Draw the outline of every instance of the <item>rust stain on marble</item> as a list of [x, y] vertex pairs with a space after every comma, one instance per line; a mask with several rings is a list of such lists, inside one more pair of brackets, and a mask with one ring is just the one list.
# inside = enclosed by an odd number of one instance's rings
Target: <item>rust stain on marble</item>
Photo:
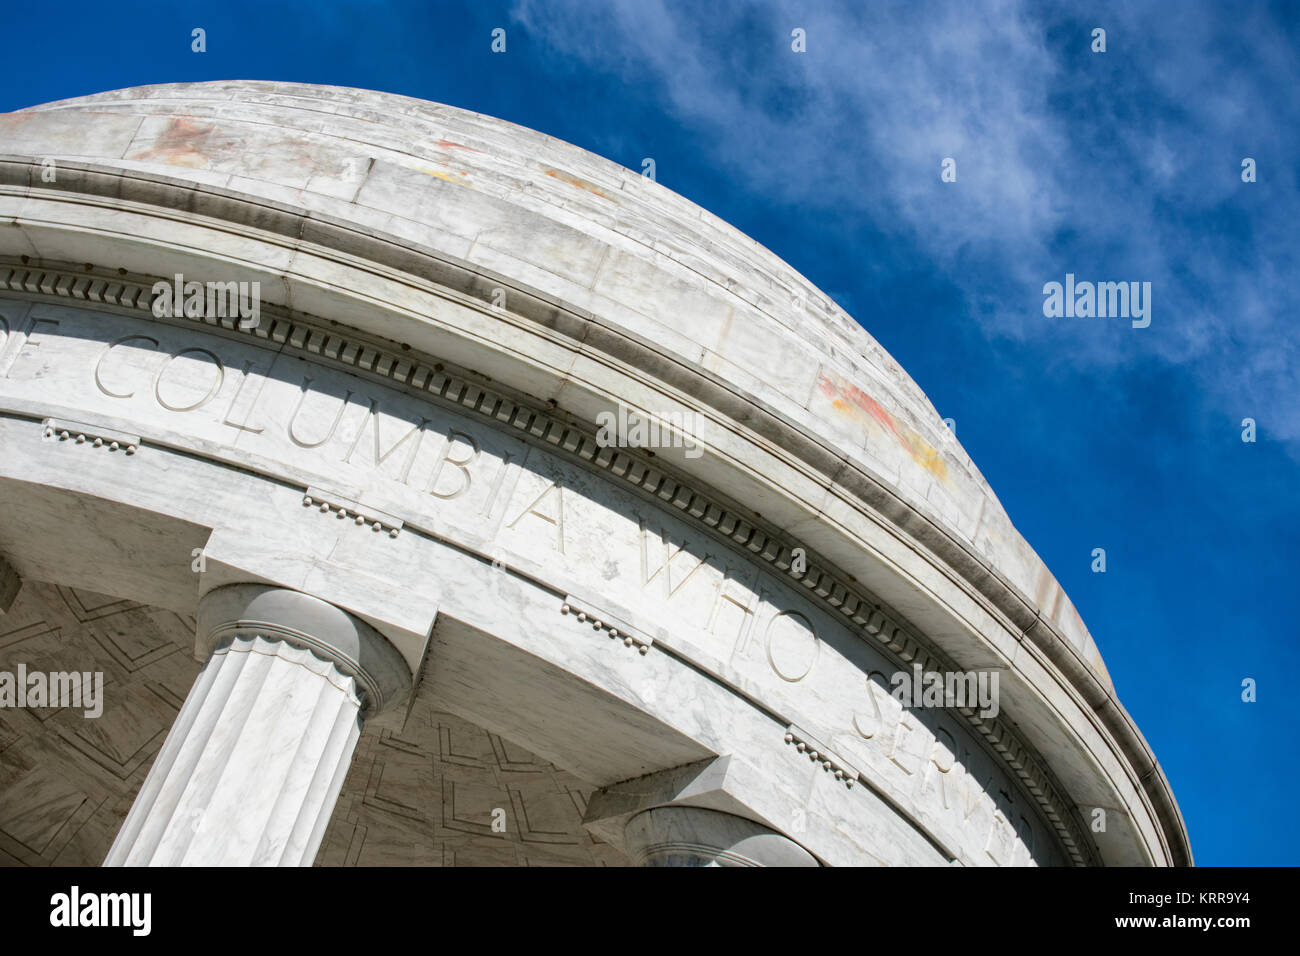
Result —
[[607, 199], [611, 198], [605, 192], [595, 185], [589, 182], [569, 175], [554, 169], [546, 168], [544, 171], [546, 175], [553, 178]]
[[460, 185], [468, 185], [468, 173], [461, 170], [455, 170], [445, 171], [421, 167], [417, 167], [418, 171], [437, 178]]
[[186, 118], [178, 117], [171, 120], [163, 131], [147, 149], [139, 150], [125, 157], [131, 160], [141, 160], [158, 159], [168, 164], [193, 168], [202, 168], [208, 164], [208, 158], [202, 148], [214, 127], [208, 124], [201, 124]]
[[923, 440], [918, 433], [898, 420], [867, 393], [847, 382], [838, 382], [823, 374], [818, 387], [831, 401], [833, 407], [841, 414], [862, 421], [873, 423], [890, 435], [901, 445], [911, 458], [941, 481], [948, 483], [948, 471], [940, 452]]
[[443, 139], [434, 141], [435, 146], [451, 149], [460, 149], [478, 153], [483, 152], [472, 147], [450, 141]]

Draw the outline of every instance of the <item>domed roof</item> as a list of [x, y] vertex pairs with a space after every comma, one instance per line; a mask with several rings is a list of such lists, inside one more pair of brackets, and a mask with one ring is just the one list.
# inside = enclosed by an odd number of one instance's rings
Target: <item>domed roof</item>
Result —
[[[871, 572], [877, 579], [843, 578], [885, 604], [942, 652], [964, 651], [966, 660], [1009, 668], [1003, 692], [1021, 730], [1075, 788], [1100, 759], [1114, 780], [1139, 788], [1159, 823], [1169, 860], [1191, 862], [1185, 830], [1161, 767], [1118, 700], [1095, 643], [1060, 585], [1014, 527], [989, 486], [918, 386], [862, 327], [780, 258], [695, 204], [624, 167], [539, 132], [464, 110], [387, 93], [292, 83], [225, 81], [151, 86], [81, 97], [0, 115], [0, 183], [29, 185], [29, 195], [67, 189], [114, 212], [135, 209], [244, 238], [263, 230], [292, 263], [296, 250], [316, 249], [385, 274], [384, 292], [402, 296], [422, 269], [448, 267], [476, 288], [446, 287], [447, 295], [478, 296], [498, 283], [520, 291], [539, 307], [527, 320], [572, 341], [555, 354], [593, 356], [612, 378], [620, 363], [665, 396], [675, 389], [723, 422], [724, 440], [690, 476], [732, 495], [775, 487], [788, 495], [743, 501], [751, 516], [821, 552], [842, 571]], [[97, 232], [82, 241], [71, 205], [51, 214], [49, 237], [93, 258]], [[371, 333], [416, 335], [424, 312], [393, 304], [395, 323]], [[832, 604], [845, 599], [842, 580], [811, 577], [800, 581]], [[1103, 749], [1124, 757], [1118, 766], [1079, 741], [1082, 726], [1106, 734]], [[134, 268], [153, 274], [154, 247], [147, 235], [133, 247]], [[58, 186], [38, 182], [43, 158], [60, 163]], [[578, 416], [563, 390], [545, 393], [551, 407]], [[198, 229], [167, 234], [173, 246], [204, 241]], [[286, 273], [283, 307], [312, 309], [299, 303]], [[529, 393], [531, 368], [509, 387]], [[514, 345], [505, 322], [499, 324], [503, 353]], [[757, 551], [753, 543], [717, 525], [714, 529]], [[266, 264], [262, 274], [278, 277], [282, 264]]]
[[[780, 258], [690, 201], [622, 166], [532, 129], [453, 107], [375, 91], [278, 82], [226, 81], [148, 86], [65, 100], [9, 114], [3, 151], [104, 160], [119, 168], [158, 172], [347, 219], [525, 281], [531, 287], [652, 341], [677, 359], [707, 372], [787, 420], [872, 476], [896, 495], [900, 524], [922, 518], [954, 554], [950, 564], [982, 566], [975, 576], [1001, 582], [1066, 640], [1109, 690], [1110, 681], [1099, 653], [1079, 616], [1045, 565], [1014, 528], [993, 492], [921, 390], [866, 330]], [[68, 113], [97, 114], [98, 122], [68, 122]]]

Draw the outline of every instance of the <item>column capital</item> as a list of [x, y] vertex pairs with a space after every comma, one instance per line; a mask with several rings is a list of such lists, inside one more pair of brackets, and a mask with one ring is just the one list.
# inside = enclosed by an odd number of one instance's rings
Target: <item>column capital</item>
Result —
[[342, 609], [303, 592], [264, 584], [243, 583], [226, 585], [208, 592], [200, 599], [197, 618], [196, 657], [205, 663], [216, 649], [239, 638], [281, 640], [329, 662], [356, 681], [363, 718], [375, 715], [405, 696], [412, 686], [412, 675], [403, 657], [380, 632]]
[[594, 836], [622, 851], [640, 865], [821, 866], [819, 859], [777, 828], [780, 820], [792, 818], [782, 812], [782, 802], [764, 804], [758, 797], [772, 790], [771, 779], [728, 755], [670, 768], [609, 786], [591, 794], [583, 823]]
[[105, 865], [311, 865], [345, 779], [365, 717], [393, 703], [411, 689], [410, 670], [397, 650], [372, 627], [342, 609], [305, 593], [264, 584], [238, 583], [211, 590], [199, 600], [196, 652], [204, 663], [107, 856]]
[[626, 846], [634, 864], [641, 866], [688, 866], [815, 867], [820, 865], [811, 854], [787, 837], [751, 820], [719, 811], [687, 806], [664, 806], [641, 812], [628, 822], [625, 835]]

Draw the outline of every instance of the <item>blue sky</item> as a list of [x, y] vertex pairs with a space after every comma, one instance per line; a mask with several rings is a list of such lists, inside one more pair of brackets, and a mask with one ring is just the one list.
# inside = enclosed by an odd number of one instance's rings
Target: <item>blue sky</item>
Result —
[[[636, 170], [653, 156], [658, 181], [719, 215], [787, 260], [862, 323], [930, 395], [1025, 536], [1070, 594], [1104, 654], [1121, 698], [1156, 751], [1177, 794], [1199, 865], [1300, 863], [1300, 841], [1289, 797], [1297, 790], [1297, 720], [1287, 676], [1300, 670], [1300, 291], [1300, 7], [1283, 3], [890, 3], [480, 2], [142, 3], [69, 0], [57, 6], [11, 3], [0, 110], [145, 83], [238, 78], [289, 80], [388, 90], [496, 115], [572, 142]], [[1123, 320], [1045, 318], [1042, 286], [1069, 273], [1084, 279], [1152, 282], [1152, 324], [1142, 330]], [[191, 28], [207, 30], [207, 53], [190, 52]], [[507, 30], [507, 53], [490, 52], [492, 28]], [[940, 182], [942, 158], [956, 159], [957, 182]], [[1092, 549], [1106, 549], [1107, 573], [1090, 571]], [[1090, 51], [1092, 28], [1106, 29], [1106, 53]], [[1240, 700], [1245, 677], [1258, 681], [1257, 703]], [[1242, 158], [1256, 160], [1257, 182], [1241, 182]], [[793, 28], [806, 30], [807, 53], [791, 51]], [[1241, 441], [1244, 417], [1257, 421], [1257, 442]]]

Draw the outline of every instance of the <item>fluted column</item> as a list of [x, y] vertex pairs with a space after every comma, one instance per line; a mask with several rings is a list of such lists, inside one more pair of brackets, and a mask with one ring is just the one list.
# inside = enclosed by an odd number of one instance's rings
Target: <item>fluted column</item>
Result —
[[818, 860], [797, 844], [778, 832], [747, 819], [723, 812], [686, 806], [663, 806], [641, 812], [628, 821], [625, 832], [626, 845], [634, 864], [643, 866], [819, 866]]
[[307, 594], [259, 585], [233, 585], [212, 591], [200, 602], [198, 649], [209, 654], [105, 861], [105, 865], [175, 865], [288, 866], [311, 865], [330, 818], [365, 719], [410, 688], [410, 673], [398, 652], [379, 633], [342, 610]]

